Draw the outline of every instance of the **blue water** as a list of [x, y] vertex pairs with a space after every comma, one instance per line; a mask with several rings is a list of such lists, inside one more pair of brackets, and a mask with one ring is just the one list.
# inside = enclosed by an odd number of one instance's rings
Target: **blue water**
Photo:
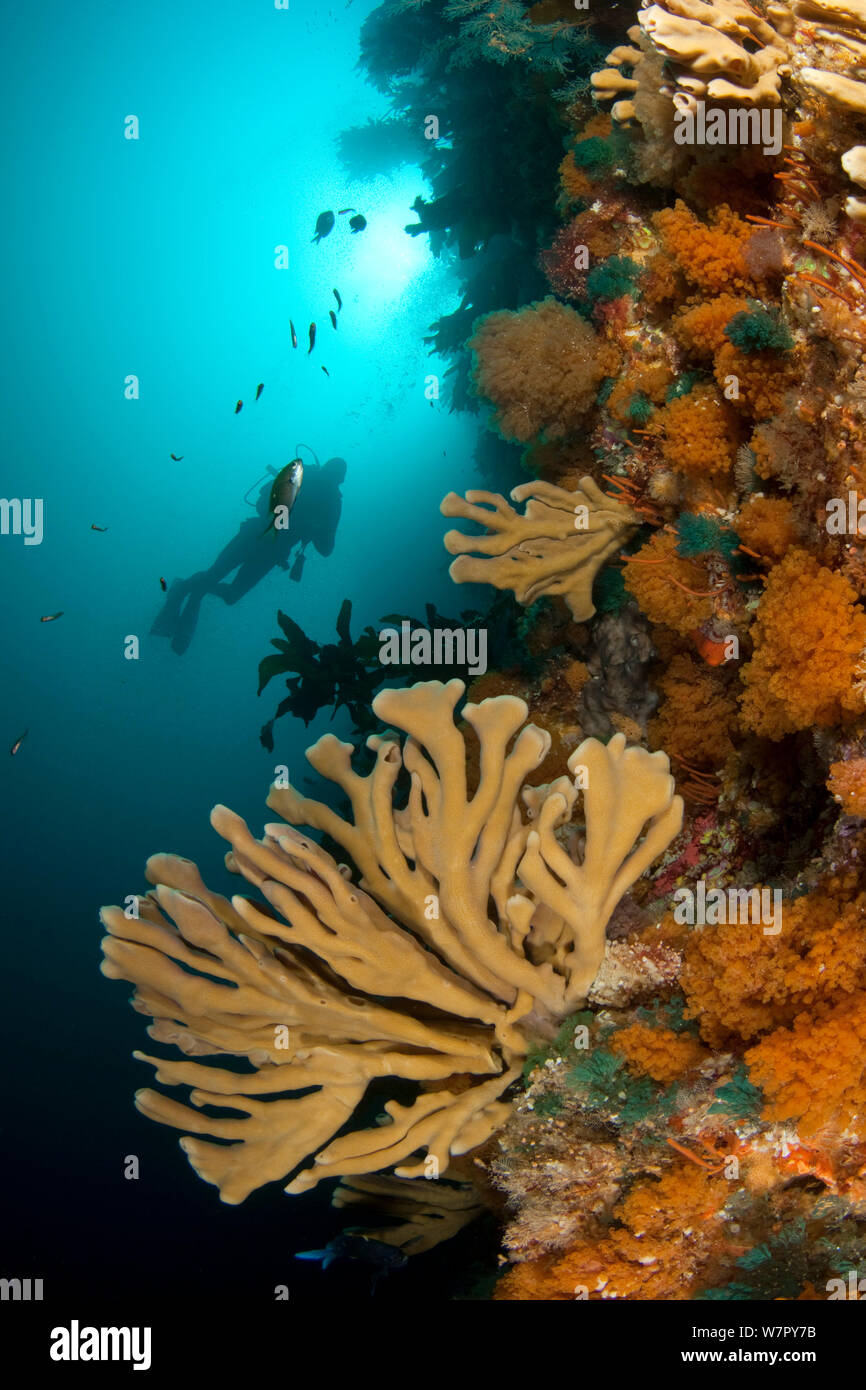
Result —
[[[223, 852], [206, 819], [213, 802], [225, 801], [259, 829], [275, 763], [303, 776], [302, 752], [330, 723], [324, 710], [309, 729], [288, 717], [277, 725], [275, 754], [261, 748], [257, 733], [283, 693], [278, 681], [257, 699], [256, 673], [283, 608], [317, 641], [331, 641], [341, 600], [353, 598], [353, 632], [393, 610], [419, 614], [430, 600], [450, 614], [478, 597], [449, 583], [438, 504], [446, 490], [482, 485], [471, 468], [478, 423], [425, 400], [424, 375], [446, 369], [421, 341], [429, 323], [458, 303], [452, 271], [403, 230], [415, 195], [428, 191], [417, 167], [350, 182], [337, 156], [335, 136], [387, 108], [356, 67], [359, 25], [374, 4], [293, 0], [287, 12], [259, 0], [152, 0], [139, 8], [85, 0], [18, 7], [4, 16], [2, 181], [4, 189], [2, 496], [44, 499], [44, 541], [0, 536], [4, 605], [0, 730], [8, 745], [27, 728], [18, 756], [2, 754], [3, 858], [7, 1190], [20, 1195], [20, 1215], [5, 1249], [20, 1273], [49, 1277], [55, 1294], [82, 1276], [104, 1291], [118, 1276], [151, 1289], [168, 1234], [220, 1288], [249, 1289], [229, 1252], [255, 1244], [279, 1261], [327, 1238], [320, 1199], [288, 1199], [275, 1187], [234, 1211], [194, 1177], [170, 1133], [134, 1112], [131, 1093], [150, 1076], [128, 1053], [148, 1040], [122, 989], [98, 975], [99, 906], [141, 889], [146, 855], [166, 848], [193, 858], [217, 881]], [[331, 556], [309, 550], [301, 583], [276, 569], [234, 607], [206, 596], [192, 644], [182, 656], [149, 630], [164, 600], [159, 584], [207, 567], [246, 516], [244, 492], [264, 474], [289, 462], [301, 441], [324, 461], [346, 459], [342, 517]], [[343, 216], [327, 241], [310, 244], [318, 212], [352, 205], [368, 217], [368, 230], [353, 237]], [[120, 1171], [126, 1154], [142, 1156], [142, 1181], [125, 1184]], [[336, 333], [327, 318], [335, 285], [345, 302]], [[124, 118], [139, 117], [140, 139], [124, 139]], [[124, 399], [129, 374], [140, 378], [140, 399]], [[308, 323], [318, 322], [317, 350], [306, 355]], [[277, 246], [289, 247], [289, 269], [274, 268]], [[123, 657], [129, 635], [139, 638], [139, 660]], [[288, 341], [290, 317], [301, 341], [296, 352]], [[315, 1286], [318, 1270], [290, 1274]]]

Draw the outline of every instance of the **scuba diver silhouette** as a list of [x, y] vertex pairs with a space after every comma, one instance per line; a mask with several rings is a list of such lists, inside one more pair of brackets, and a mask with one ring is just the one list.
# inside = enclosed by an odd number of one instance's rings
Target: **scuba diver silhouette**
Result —
[[[276, 490], [274, 479], [283, 476], [270, 469], [254, 503], [249, 501], [249, 494], [264, 480], [260, 479], [248, 489], [243, 501], [255, 508], [255, 515], [242, 521], [237, 531], [207, 568], [187, 578], [174, 580], [167, 593], [166, 600], [150, 631], [152, 635], [170, 637], [172, 650], [182, 655], [192, 642], [204, 597], [210, 593], [232, 606], [253, 589], [274, 567], [289, 571], [290, 580], [300, 581], [310, 543], [324, 557], [333, 551], [342, 502], [340, 487], [346, 475], [346, 461], [336, 456], [322, 465], [317, 461], [303, 466], [303, 483], [291, 508], [288, 527], [282, 530], [273, 525], [273, 495]], [[298, 445], [295, 455], [308, 446]]]

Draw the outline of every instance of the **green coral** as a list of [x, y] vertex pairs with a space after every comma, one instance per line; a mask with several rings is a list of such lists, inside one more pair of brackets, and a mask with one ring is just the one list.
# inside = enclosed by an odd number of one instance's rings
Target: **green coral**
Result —
[[716, 1099], [708, 1113], [719, 1113], [727, 1115], [734, 1119], [755, 1119], [759, 1117], [763, 1103], [763, 1096], [761, 1090], [750, 1082], [745, 1064], [741, 1061], [735, 1069], [731, 1081], [716, 1088]]
[[654, 406], [644, 392], [640, 391], [633, 395], [627, 407], [627, 413], [629, 417], [636, 425], [643, 426], [648, 422], [654, 412]]
[[698, 1020], [686, 1020], [685, 1015], [686, 1001], [683, 995], [675, 995], [666, 1001], [654, 1001], [652, 1005], [639, 1007], [636, 1012], [639, 1020], [654, 1027], [698, 1036], [699, 1024]]
[[607, 377], [603, 382], [597, 395], [596, 402], [597, 406], [601, 407], [605, 405], [609, 399], [616, 384], [616, 378], [612, 377]]
[[705, 374], [699, 370], [690, 369], [684, 372], [667, 390], [665, 398], [667, 403], [681, 396], [688, 395], [703, 378]]
[[628, 1069], [625, 1059], [598, 1043], [567, 1074], [566, 1081], [569, 1086], [580, 1093], [584, 1105], [589, 1109], [603, 1112], [626, 1128], [631, 1128], [651, 1118], [655, 1121], [672, 1113], [675, 1107], [676, 1086], [664, 1087], [646, 1077], [635, 1077]]
[[560, 1096], [555, 1093], [539, 1096], [534, 1102], [533, 1109], [536, 1116], [543, 1118], [554, 1118], [560, 1114], [564, 1107], [564, 1102]]
[[579, 141], [574, 145], [572, 153], [575, 166], [591, 174], [603, 173], [612, 168], [616, 160], [616, 151], [612, 142], [598, 137], [590, 137]]
[[723, 555], [729, 563], [733, 561], [740, 542], [739, 538], [733, 530], [713, 517], [703, 513], [693, 513], [683, 512], [677, 520], [676, 527], [678, 538], [677, 553], [686, 558], [692, 558], [715, 552]]
[[587, 296], [593, 302], [616, 299], [628, 293], [634, 293], [636, 281], [641, 274], [641, 267], [628, 257], [612, 256], [591, 270], [587, 278]]
[[794, 348], [794, 340], [777, 309], [768, 309], [756, 301], [750, 301], [749, 309], [736, 314], [725, 327], [724, 332], [729, 341], [741, 351], [748, 354], [763, 351], [786, 352]]
[[746, 1278], [737, 1278], [722, 1288], [710, 1289], [696, 1295], [699, 1300], [721, 1301], [796, 1299], [808, 1281], [814, 1250], [810, 1250], [806, 1241], [807, 1230], [806, 1223], [802, 1218], [796, 1218], [768, 1241], [752, 1248], [737, 1260], [736, 1267]]
[[632, 598], [625, 587], [622, 570], [615, 567], [605, 566], [599, 573], [594, 582], [592, 594], [595, 607], [599, 614], [620, 612]]

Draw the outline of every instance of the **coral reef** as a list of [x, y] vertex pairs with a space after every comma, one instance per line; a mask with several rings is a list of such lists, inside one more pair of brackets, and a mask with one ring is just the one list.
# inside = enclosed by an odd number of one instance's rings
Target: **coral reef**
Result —
[[616, 369], [617, 352], [600, 340], [590, 324], [572, 309], [550, 297], [514, 313], [504, 310], [482, 319], [468, 345], [476, 357], [473, 380], [479, 393], [495, 405], [494, 421], [505, 437], [523, 443], [538, 435], [554, 440], [565, 439], [579, 431], [581, 420], [593, 404], [601, 380]]
[[[268, 803], [286, 822], [269, 824], [261, 841], [226, 807], [215, 808], [211, 823], [230, 845], [226, 865], [260, 890], [260, 900], [210, 893], [191, 861], [158, 854], [146, 867], [156, 891], [141, 899], [138, 917], [106, 908], [103, 973], [135, 984], [135, 1008], [155, 1018], [149, 1035], [189, 1056], [244, 1058], [247, 1071], [147, 1056], [163, 1085], [191, 1087], [192, 1108], [149, 1089], [137, 1093], [137, 1108], [156, 1121], [228, 1143], [187, 1136], [181, 1143], [195, 1171], [234, 1204], [263, 1184], [297, 1172], [287, 1191], [302, 1192], [322, 1180], [394, 1169], [398, 1178], [444, 1173], [453, 1157], [481, 1145], [509, 1115], [506, 1094], [530, 1045], [527, 1028], [549, 1025], [572, 1011], [586, 996], [605, 955], [605, 925], [620, 898], [677, 834], [683, 814], [663, 757], [614, 739], [607, 747], [588, 739], [569, 758], [569, 771], [582, 773], [585, 844], [581, 860], [571, 859], [556, 835], [571, 819], [578, 791], [568, 777], [523, 793], [524, 778], [546, 755], [550, 737], [526, 722], [525, 702], [505, 696], [464, 706], [462, 717], [480, 744], [476, 792], [468, 795], [466, 742], [452, 719], [464, 685], [456, 680], [382, 691], [374, 701], [374, 713], [407, 735], [403, 749], [392, 732], [369, 739], [376, 763], [367, 777], [352, 770], [351, 746], [325, 735], [307, 754], [314, 768], [341, 788], [351, 802], [352, 822], [289, 786], [272, 788]], [[387, 1123], [344, 1130], [371, 1083], [390, 1078], [418, 1083], [414, 1102], [385, 1101]], [[356, 866], [360, 883], [320, 845], [286, 821], [326, 834]], [[394, 804], [395, 788], [404, 768], [410, 782], [405, 805]], [[208, 1107], [239, 1112], [241, 1119], [208, 1114]]]
[[[770, 572], [753, 626], [754, 654], [743, 670], [742, 717], [747, 727], [773, 740], [808, 726], [826, 727], [852, 721], [863, 709], [863, 697], [857, 686], [858, 665], [866, 642], [866, 615], [857, 604], [857, 595], [847, 579], [820, 565], [805, 551], [792, 548]], [[791, 594], [796, 593], [796, 606], [792, 605]]]
[[[563, 225], [539, 258], [554, 294], [612, 356], [595, 394], [553, 372], [551, 400], [542, 405], [528, 390], [546, 359], [542, 333], [522, 341], [522, 373], [475, 379], [498, 427], [529, 445], [524, 460], [540, 482], [563, 487], [581, 473], [636, 520], [595, 576], [591, 608], [579, 605], [570, 632], [539, 611], [539, 669], [510, 681], [562, 740], [618, 731], [669, 754], [686, 808], [683, 832], [656, 873], [643, 879], [608, 922], [608, 954], [583, 1008], [525, 1064], [526, 1090], [482, 1163], [509, 1203], [505, 1247], [512, 1263], [497, 1298], [815, 1298], [866, 1251], [866, 1135], [862, 1132], [866, 773], [866, 551], [858, 504], [866, 489], [866, 385], [860, 361], [866, 328], [863, 214], [866, 18], [832, 0], [752, 7], [737, 0], [668, 0], [644, 6], [592, 84], [596, 100], [612, 104], [612, 120], [575, 102], [557, 199]], [[678, 144], [674, 126], [701, 103], [777, 117], [778, 146]], [[704, 916], [676, 917], [673, 903], [698, 890], [717, 905]], [[496, 531], [474, 540], [475, 553], [503, 556]], [[567, 401], [559, 400], [561, 385], [581, 419], [570, 438]], [[580, 673], [577, 711], [568, 672]], [[494, 526], [483, 506], [470, 519]]]
[[561, 595], [576, 620], [581, 621], [595, 613], [591, 590], [598, 571], [636, 526], [638, 519], [628, 508], [607, 498], [590, 477], [584, 477], [573, 493], [545, 482], [521, 484], [510, 493], [515, 502], [528, 501], [522, 517], [500, 495], [476, 490], [467, 492], [465, 499], [451, 492], [441, 501], [441, 514], [486, 525], [488, 534], [476, 537], [454, 530], [447, 532], [443, 541], [448, 552], [459, 555], [448, 570], [454, 582], [484, 582], [512, 590], [520, 604], [529, 605], [542, 596]]
[[[860, 0], [661, 0], [584, 16], [562, 0], [494, 5], [468, 0], [386, 0], [364, 24], [363, 62], [402, 119], [420, 130], [430, 111], [447, 112], [421, 163], [431, 188], [408, 231], [456, 258], [461, 302], [432, 327], [431, 347], [453, 358], [454, 402], [485, 411], [489, 442], [531, 477], [516, 488], [448, 494], [440, 511], [471, 526], [446, 533], [451, 579], [502, 590], [486, 615], [427, 613], [429, 624], [483, 621], [491, 636], [489, 664], [460, 710], [461, 682], [382, 691], [370, 627], [353, 642], [344, 604], [334, 647], [320, 647], [287, 617], [259, 677], [288, 676], [287, 714], [343, 706], [365, 734], [384, 721], [352, 764], [350, 746], [325, 737], [308, 756], [344, 796], [341, 814], [284, 786], [268, 802], [287, 824], [268, 825], [260, 842], [224, 807], [213, 818], [231, 847], [227, 864], [260, 890], [260, 900], [210, 894], [188, 861], [157, 855], [139, 920], [108, 908], [105, 973], [132, 981], [156, 1041], [178, 1045], [186, 1060], [154, 1061], [160, 1082], [193, 1087], [189, 1106], [143, 1091], [143, 1112], [183, 1130], [192, 1164], [229, 1202], [278, 1177], [298, 1192], [334, 1176], [341, 1207], [368, 1209], [373, 1237], [414, 1253], [459, 1230], [484, 1206], [505, 1219], [499, 1300], [815, 1300], [866, 1260], [866, 539], [866, 13]], [[676, 137], [707, 106], [719, 107], [734, 138], [715, 144]], [[415, 1182], [434, 1158], [442, 1186]], [[241, 1058], [231, 1072], [192, 1059]]]

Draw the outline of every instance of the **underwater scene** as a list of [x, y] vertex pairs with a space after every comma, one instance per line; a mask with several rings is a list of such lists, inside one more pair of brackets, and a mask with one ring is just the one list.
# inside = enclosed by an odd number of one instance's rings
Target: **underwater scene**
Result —
[[866, 1294], [866, 0], [155, 0], [135, 8], [87, 1], [15, 8], [5, 19], [5, 320], [0, 564], [3, 577], [4, 1194], [0, 1219], [0, 1325], [37, 1364], [101, 1361], [165, 1370], [170, 1328], [203, 1307], [231, 1347], [295, 1329], [296, 1303], [379, 1312], [394, 1303], [545, 1301], [646, 1305], [639, 1326], [669, 1325], [668, 1360], [826, 1363], [839, 1338], [833, 1304]]

